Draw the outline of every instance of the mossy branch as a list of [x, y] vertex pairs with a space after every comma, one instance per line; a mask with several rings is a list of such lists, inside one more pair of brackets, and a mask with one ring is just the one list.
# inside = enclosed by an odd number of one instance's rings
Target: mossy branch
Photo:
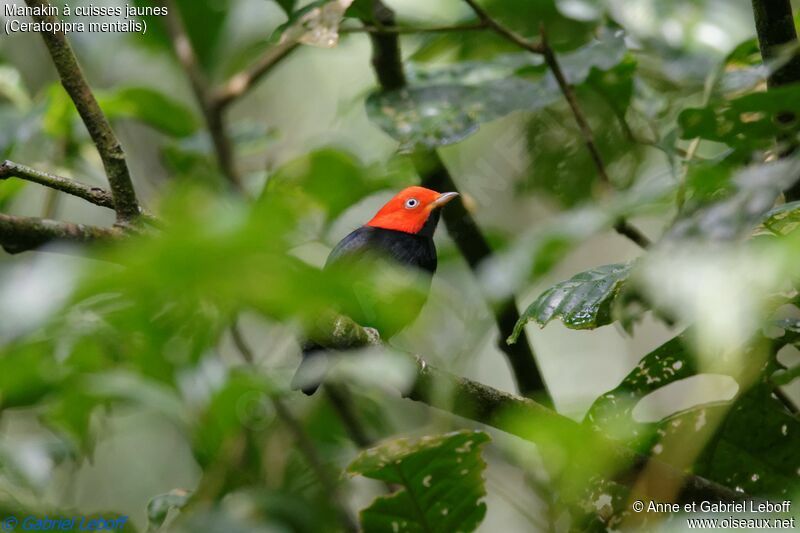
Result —
[[[624, 483], [634, 483], [637, 473], [646, 466], [657, 469], [664, 480], [674, 480], [680, 488], [679, 496], [680, 502], [703, 501], [739, 501], [750, 497], [704, 478], [680, 471], [667, 464], [634, 452], [623, 445], [608, 438], [587, 426], [559, 414], [546, 406], [531, 399], [514, 395], [466, 378], [460, 377], [430, 365], [421, 357], [408, 354], [416, 369], [416, 376], [413, 386], [403, 395], [407, 398], [495, 428], [546, 448], [555, 446], [569, 448], [571, 443], [580, 443], [583, 454], [588, 443], [595, 452], [612, 457], [624, 467], [617, 480]], [[374, 333], [343, 316], [338, 316], [331, 321], [335, 326], [324, 336], [321, 327], [314, 340], [331, 350], [343, 350], [377, 343]]]
[[[107, 119], [92, 92], [66, 36], [63, 32], [50, 32], [42, 30], [41, 34], [65, 89], [72, 100], [96, 147], [102, 161], [110, 186], [118, 222], [125, 224], [136, 219], [140, 214], [140, 209], [123, 150]], [[41, 13], [52, 7], [47, 0], [25, 0], [28, 6], [41, 9]], [[56, 23], [55, 16], [33, 16], [36, 22]]]
[[36, 249], [53, 242], [85, 243], [116, 240], [123, 237], [126, 233], [119, 227], [108, 228], [82, 224], [77, 224], [34, 217], [24, 217], [5, 214], [0, 213], [0, 245], [9, 253], [13, 254]]

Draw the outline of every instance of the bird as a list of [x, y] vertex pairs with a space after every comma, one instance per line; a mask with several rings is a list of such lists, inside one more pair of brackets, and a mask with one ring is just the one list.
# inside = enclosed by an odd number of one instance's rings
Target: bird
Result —
[[[459, 195], [456, 191], [442, 193], [420, 186], [411, 186], [402, 190], [393, 197], [367, 222], [344, 237], [331, 251], [323, 268], [327, 270], [346, 264], [375, 264], [380, 257], [422, 274], [420, 287], [427, 294], [438, 263], [433, 237], [439, 221], [442, 208]], [[303, 358], [292, 380], [292, 388], [301, 390], [307, 395], [312, 395], [318, 388], [327, 366], [324, 347], [307, 340], [302, 345]], [[361, 317], [362, 326], [377, 326], [382, 338], [388, 339], [413, 321], [421, 310], [424, 303], [423, 299], [415, 302], [411, 311], [403, 314], [400, 320], [383, 320], [374, 313], [386, 313], [392, 310], [379, 307], [366, 314], [367, 318]]]

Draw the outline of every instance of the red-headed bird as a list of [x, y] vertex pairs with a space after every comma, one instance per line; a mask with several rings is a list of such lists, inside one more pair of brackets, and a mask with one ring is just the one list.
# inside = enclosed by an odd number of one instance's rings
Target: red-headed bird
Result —
[[[390, 200], [365, 224], [344, 237], [331, 251], [325, 265], [326, 269], [345, 262], [374, 261], [376, 256], [385, 257], [402, 265], [427, 273], [425, 290], [429, 289], [431, 277], [437, 268], [437, 256], [433, 238], [440, 216], [440, 209], [459, 194], [454, 192], [440, 193], [420, 186], [413, 186], [402, 190]], [[313, 394], [319, 386], [318, 377], [320, 373], [320, 357], [324, 355], [324, 348], [308, 341], [303, 346], [303, 359], [295, 374], [292, 384], [293, 389], [301, 389], [308, 395]], [[409, 323], [399, 324], [395, 323], [391, 330], [380, 330], [382, 338], [389, 338]], [[421, 309], [424, 302], [420, 302], [419, 308], [408, 317], [414, 319]], [[367, 327], [373, 324], [360, 324]], [[387, 323], [378, 319], [378, 323]]]

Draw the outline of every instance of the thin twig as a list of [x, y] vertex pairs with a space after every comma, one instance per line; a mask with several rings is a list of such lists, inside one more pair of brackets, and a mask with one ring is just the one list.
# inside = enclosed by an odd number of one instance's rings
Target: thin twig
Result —
[[27, 166], [7, 160], [0, 164], [0, 180], [14, 177], [42, 185], [83, 199], [98, 206], [114, 209], [114, 202], [110, 192], [100, 187], [88, 185], [72, 179], [40, 171]]
[[213, 102], [208, 81], [200, 65], [190, 39], [181, 19], [175, 3], [171, 0], [162, 0], [162, 4], [168, 8], [165, 23], [172, 42], [173, 48], [180, 64], [187, 75], [198, 105], [202, 113], [213, 144], [218, 166], [220, 171], [234, 188], [241, 191], [242, 186], [241, 180], [236, 168], [233, 145], [228, 134], [221, 108]]
[[[480, 19], [499, 35], [513, 43], [535, 54], [543, 55], [547, 64], [554, 76], [562, 93], [567, 101], [579, 127], [585, 143], [602, 182], [612, 184], [607, 172], [604, 162], [595, 142], [594, 135], [582, 110], [573, 89], [566, 78], [553, 50], [548, 44], [544, 27], [540, 28], [541, 41], [537, 43], [526, 39], [496, 20], [474, 0], [464, 0], [472, 9]], [[623, 236], [627, 237], [642, 248], [650, 246], [650, 240], [640, 231], [623, 219], [614, 225], [614, 229]]]
[[[543, 26], [541, 32], [541, 49], [546, 62], [558, 84], [560, 89], [566, 100], [579, 127], [587, 148], [593, 161], [601, 181], [608, 185], [613, 185], [607, 171], [601, 154], [596, 144], [593, 132], [572, 88], [563, 71], [553, 50], [549, 45]], [[622, 218], [614, 225], [614, 229], [621, 235], [625, 236], [642, 248], [648, 248], [652, 242], [638, 229]]]
[[367, 435], [355, 413], [355, 409], [350, 392], [344, 385], [335, 384], [325, 382], [322, 386], [330, 402], [340, 419], [349, 437], [359, 449], [366, 449], [373, 445], [373, 440]]
[[[355, 532], [358, 528], [343, 502], [335, 479], [328, 470], [324, 462], [319, 455], [314, 444], [300, 423], [277, 395], [270, 395], [270, 400], [277, 415], [292, 434], [301, 452], [305, 458], [309, 466], [315, 474], [327, 495], [332, 499], [335, 508], [345, 530]], [[248, 365], [253, 366], [255, 360], [254, 353], [247, 343], [240, 329], [237, 317], [230, 326], [231, 335], [235, 345]]]
[[407, 26], [376, 26], [344, 27], [339, 29], [339, 34], [367, 33], [388, 34], [418, 34], [441, 33], [456, 33], [487, 30], [490, 26], [482, 21], [477, 23], [457, 25], [450, 25], [419, 27]]
[[[653, 464], [657, 465], [666, 478], [681, 479], [681, 501], [739, 501], [749, 498], [746, 494], [740, 493], [696, 475], [687, 474], [655, 459], [634, 452], [619, 442], [611, 440], [588, 426], [579, 423], [529, 398], [519, 397], [472, 380], [454, 375], [430, 365], [420, 357], [408, 354], [409, 359], [415, 366], [417, 374], [413, 386], [403, 394], [407, 398], [498, 429], [552, 450], [553, 446], [564, 449], [579, 445], [584, 454], [587, 445], [596, 453], [604, 452], [630, 466], [628, 472], [641, 469], [644, 465]], [[334, 350], [358, 345], [358, 339], [369, 338], [359, 325], [345, 317], [340, 317], [336, 324], [348, 323], [347, 327], [342, 327], [329, 331], [327, 336], [318, 335], [314, 340], [326, 348]], [[452, 394], [441, 394], [447, 390]]]
[[287, 41], [278, 44], [266, 50], [262, 56], [250, 67], [234, 75], [219, 89], [213, 93], [210, 100], [213, 107], [220, 112], [224, 111], [227, 107], [250, 90], [269, 72], [298, 47], [298, 43], [294, 41]]
[[487, 11], [483, 8], [474, 0], [464, 0], [473, 10], [481, 21], [494, 31], [508, 40], [521, 47], [535, 54], [544, 54], [545, 52], [542, 43], [533, 42], [518, 34], [509, 28], [501, 24], [489, 15]]
[[4, 214], [0, 213], [0, 245], [9, 253], [13, 254], [35, 249], [55, 241], [82, 243], [117, 240], [125, 235], [124, 231], [119, 227], [108, 228], [82, 224], [77, 224], [35, 217], [26, 217]]
[[[123, 150], [108, 121], [96, 100], [86, 80], [68, 41], [64, 33], [42, 30], [41, 34], [65, 89], [72, 100], [88, 131], [97, 149], [104, 166], [114, 200], [114, 204], [118, 222], [127, 223], [138, 218], [140, 209]], [[51, 7], [47, 0], [26, 0], [27, 5], [34, 8], [39, 8], [44, 12]], [[33, 15], [34, 20], [38, 22], [56, 23], [56, 17]]]

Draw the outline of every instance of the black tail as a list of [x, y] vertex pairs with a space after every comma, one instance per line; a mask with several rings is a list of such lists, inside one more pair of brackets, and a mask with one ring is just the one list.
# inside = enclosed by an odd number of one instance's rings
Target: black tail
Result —
[[328, 362], [328, 358], [325, 349], [321, 346], [312, 342], [308, 342], [303, 344], [302, 360], [295, 373], [291, 383], [292, 390], [300, 390], [305, 394], [310, 396], [314, 394], [321, 384], [324, 377], [327, 372]]

